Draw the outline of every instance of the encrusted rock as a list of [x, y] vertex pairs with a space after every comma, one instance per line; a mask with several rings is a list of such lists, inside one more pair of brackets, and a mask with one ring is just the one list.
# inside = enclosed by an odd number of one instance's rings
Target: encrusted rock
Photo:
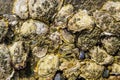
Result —
[[68, 24], [68, 29], [73, 31], [74, 32], [79, 32], [83, 30], [90, 30], [91, 31], [93, 29], [94, 21], [92, 17], [87, 14], [89, 13], [85, 10], [80, 10], [75, 14], [74, 15], [69, 21]]
[[90, 50], [91, 55], [90, 53], [91, 57], [91, 59], [97, 63], [97, 64], [102, 65], [107, 65], [112, 63], [114, 59], [112, 56], [108, 55], [108, 53], [104, 50], [99, 47], [94, 47], [94, 48]]

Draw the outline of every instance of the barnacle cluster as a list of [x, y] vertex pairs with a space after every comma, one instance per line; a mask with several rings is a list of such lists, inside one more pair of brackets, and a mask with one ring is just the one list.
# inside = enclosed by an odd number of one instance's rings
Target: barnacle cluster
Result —
[[120, 77], [118, 77], [120, 74], [120, 0], [112, 0], [108, 1], [108, 0], [102, 1], [104, 0], [14, 0], [14, 5], [13, 3], [11, 14], [4, 14], [0, 15], [0, 80], [85, 80], [120, 80]]

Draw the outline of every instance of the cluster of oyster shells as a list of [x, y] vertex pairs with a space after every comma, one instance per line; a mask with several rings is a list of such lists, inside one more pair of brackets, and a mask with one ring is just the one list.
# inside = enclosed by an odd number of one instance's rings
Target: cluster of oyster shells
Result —
[[[85, 0], [87, 1], [82, 0], [78, 1], [79, 0], [15, 0], [13, 5], [12, 14], [6, 14], [0, 15], [0, 80], [85, 80], [83, 79], [90, 80], [119, 80], [120, 70], [120, 12], [120, 1], [102, 1], [100, 7], [98, 4], [101, 0], [96, 1], [92, 0]], [[95, 9], [90, 5], [95, 4]]]

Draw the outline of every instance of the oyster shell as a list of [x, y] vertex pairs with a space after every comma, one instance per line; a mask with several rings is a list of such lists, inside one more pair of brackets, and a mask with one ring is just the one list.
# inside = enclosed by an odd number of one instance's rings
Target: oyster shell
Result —
[[[35, 69], [35, 71], [39, 76], [41, 78], [45, 78], [45, 79], [50, 78], [50, 80], [52, 79], [52, 78], [55, 74], [58, 69], [59, 63], [59, 57], [58, 56], [53, 54], [48, 54], [50, 55], [47, 55], [39, 60], [37, 65]], [[48, 67], [48, 65], [49, 65], [49, 66]], [[43, 79], [42, 79], [42, 80], [43, 80]]]
[[18, 19], [16, 15], [4, 14], [3, 13], [3, 17], [4, 17], [8, 20], [9, 24], [9, 25], [14, 26], [18, 23]]
[[96, 21], [97, 26], [104, 32], [111, 34], [113, 34], [118, 35], [120, 31], [119, 29], [120, 27], [119, 28], [120, 23], [119, 22], [115, 22], [114, 18], [107, 12], [103, 11], [97, 11], [93, 13], [93, 15]]
[[63, 6], [59, 11], [56, 16], [55, 19], [55, 26], [56, 24], [55, 28], [56, 26], [62, 28], [68, 27], [67, 26], [67, 22], [68, 20], [73, 14], [74, 7], [70, 4]]
[[120, 21], [120, 2], [116, 1], [117, 2], [112, 1], [108, 1], [103, 5], [102, 10], [109, 12], [115, 19], [116, 21]]
[[29, 8], [29, 12], [30, 16], [34, 19], [39, 19], [43, 21], [47, 21], [46, 20], [48, 21], [52, 18], [54, 14], [61, 6], [63, 2], [63, 0], [29, 0], [28, 4]]
[[41, 58], [45, 56], [47, 54], [48, 46], [43, 46], [45, 47], [34, 47], [32, 52], [33, 54], [34, 55], [39, 58]]
[[116, 37], [107, 37], [109, 38], [104, 38], [102, 41], [103, 46], [106, 50], [108, 54], [112, 55], [116, 55], [118, 53], [120, 46], [120, 40]]
[[0, 43], [2, 40], [6, 35], [8, 31], [8, 22], [4, 19], [0, 19]]
[[80, 49], [84, 51], [88, 50], [96, 45], [99, 41], [100, 36], [101, 32], [102, 31], [98, 28], [96, 26], [93, 30], [93, 31], [90, 32], [86, 31], [82, 32], [78, 37], [78, 40], [76, 44]]
[[28, 9], [28, 1], [30, 0], [15, 0], [13, 7], [13, 12], [12, 10], [13, 14], [15, 14], [21, 18], [22, 19], [27, 19], [28, 17], [28, 12], [29, 14]]
[[27, 21], [23, 23], [23, 24], [20, 30], [21, 35], [26, 36], [28, 36], [32, 34], [43, 35], [47, 33], [48, 31], [48, 27], [45, 23], [38, 21], [30, 19], [30, 20]]
[[80, 73], [79, 68], [80, 70], [80, 65], [79, 61], [74, 59], [70, 60], [64, 59], [61, 58], [61, 66], [60, 64], [59, 69], [63, 71], [63, 73], [68, 79], [69, 80], [73, 80], [74, 79], [75, 80], [76, 78]]
[[28, 46], [27, 48], [25, 42], [21, 41], [17, 41], [19, 42], [14, 42], [14, 44], [13, 45], [9, 47], [11, 58], [13, 67], [18, 70], [25, 68], [26, 64], [26, 62], [28, 54]]
[[112, 56], [108, 55], [108, 53], [104, 50], [99, 47], [94, 47], [94, 48], [90, 50], [91, 55], [90, 53], [90, 55], [92, 60], [96, 62], [97, 64], [101, 65], [105, 65], [113, 63], [114, 58]]
[[83, 30], [87, 30], [86, 29], [91, 31], [93, 29], [94, 21], [92, 17], [87, 14], [89, 13], [85, 10], [80, 10], [75, 14], [74, 15], [69, 21], [68, 24], [68, 29], [73, 31], [75, 34], [75, 32], [79, 32]]
[[0, 80], [5, 80], [9, 78], [12, 73], [13, 69], [11, 66], [10, 62], [11, 62], [9, 51], [9, 50], [5, 44], [0, 44]]
[[62, 56], [61, 57], [65, 58], [69, 58], [68, 59], [72, 57], [73, 58], [74, 56], [74, 58], [79, 54], [79, 50], [80, 49], [76, 48], [74, 44], [70, 44], [66, 43], [66, 45], [64, 42], [64, 44], [60, 46], [58, 50], [58, 54]]
[[69, 32], [65, 29], [61, 29], [60, 31], [61, 37], [62, 40], [67, 43], [74, 43], [75, 36]]
[[80, 76], [83, 77], [88, 80], [96, 80], [100, 78], [104, 70], [104, 66], [101, 66], [97, 64], [96, 63], [91, 61], [90, 63], [90, 59], [89, 61], [83, 62], [83, 66], [82, 64], [80, 70], [81, 72]]

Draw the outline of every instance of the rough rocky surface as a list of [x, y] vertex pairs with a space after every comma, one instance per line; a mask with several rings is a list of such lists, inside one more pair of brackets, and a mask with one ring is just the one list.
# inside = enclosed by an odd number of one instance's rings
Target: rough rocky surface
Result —
[[120, 80], [120, 0], [0, 0], [0, 80]]

